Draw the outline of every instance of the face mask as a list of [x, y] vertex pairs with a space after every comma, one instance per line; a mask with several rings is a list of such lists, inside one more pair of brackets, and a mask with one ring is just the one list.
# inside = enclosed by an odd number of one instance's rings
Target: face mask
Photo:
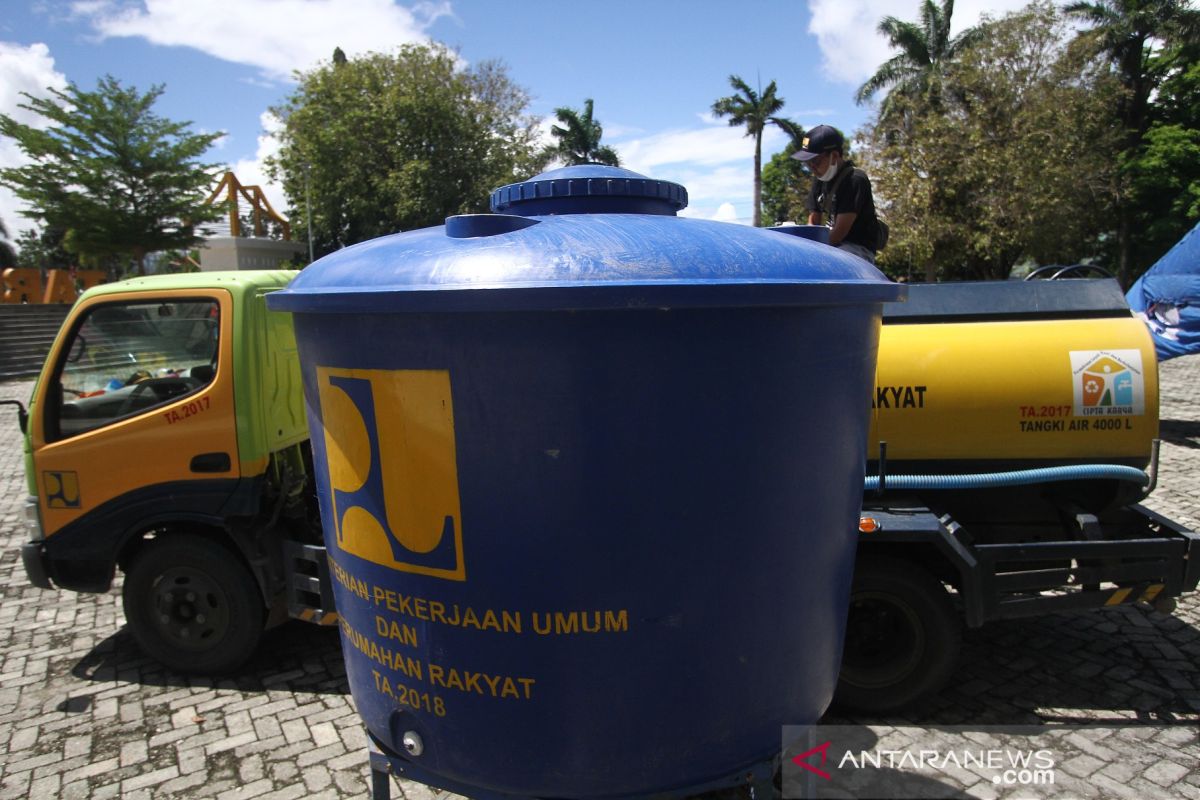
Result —
[[831, 159], [830, 167], [821, 175], [819, 176], [819, 180], [826, 182], [832, 180], [835, 176], [839, 165]]

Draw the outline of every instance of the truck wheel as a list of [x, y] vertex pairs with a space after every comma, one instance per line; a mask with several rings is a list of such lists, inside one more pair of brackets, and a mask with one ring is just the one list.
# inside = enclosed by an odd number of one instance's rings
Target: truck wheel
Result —
[[133, 636], [147, 654], [179, 672], [205, 674], [226, 673], [242, 665], [254, 653], [264, 627], [264, 608], [255, 579], [238, 557], [214, 541], [196, 535], [178, 534], [165, 536], [149, 543], [128, 568], [123, 591], [123, 608]]
[[928, 571], [908, 561], [866, 558], [857, 563], [853, 581], [842, 665], [834, 698], [836, 704], [845, 709], [875, 713], [895, 711], [940, 688], [949, 679], [957, 663], [961, 640], [961, 624], [945, 588]]

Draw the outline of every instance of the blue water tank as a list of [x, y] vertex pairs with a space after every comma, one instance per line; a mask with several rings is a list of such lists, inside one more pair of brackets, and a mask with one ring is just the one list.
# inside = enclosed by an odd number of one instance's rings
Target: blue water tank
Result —
[[781, 725], [815, 723], [829, 703], [838, 671], [854, 554], [881, 305], [905, 293], [865, 261], [812, 241], [748, 227], [675, 216], [688, 202], [684, 187], [615, 168], [589, 165], [556, 170], [495, 191], [492, 214], [453, 216], [442, 226], [379, 238], [324, 257], [267, 300], [272, 308], [293, 312], [303, 371], [317, 482], [351, 691], [366, 728], [404, 775], [475, 797], [600, 797], [678, 794], [736, 784], [779, 751]]

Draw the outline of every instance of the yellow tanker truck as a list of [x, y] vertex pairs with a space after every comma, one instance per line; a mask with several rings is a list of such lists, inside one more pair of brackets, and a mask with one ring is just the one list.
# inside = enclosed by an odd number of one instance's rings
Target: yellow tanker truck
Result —
[[1179, 594], [1194, 589], [1200, 576], [1200, 547], [1195, 534], [1136, 504], [1155, 487], [1159, 405], [1157, 359], [1146, 325], [1132, 316], [1115, 280], [1073, 280], [913, 285], [907, 302], [885, 308], [869, 437], [868, 473], [848, 631], [836, 700], [845, 707], [877, 711], [894, 710], [941, 686], [955, 669], [961, 626], [1060, 611], [1146, 602], [1168, 611]]
[[[1135, 504], [1152, 488], [1158, 419], [1157, 365], [1149, 336], [1112, 281], [1073, 281], [912, 286], [909, 301], [885, 311], [872, 416], [867, 484], [843, 667], [836, 698], [844, 706], [869, 710], [895, 709], [939, 688], [954, 671], [961, 628], [990, 620], [1143, 601], [1161, 604], [1196, 586], [1200, 571], [1197, 536]], [[137, 279], [92, 289], [71, 309], [36, 385], [25, 426], [29, 537], [21, 552], [28, 576], [36, 586], [107, 592], [118, 568], [124, 572], [123, 601], [130, 630], [148, 654], [181, 671], [228, 672], [252, 656], [265, 626], [292, 617], [329, 625], [336, 622], [316, 510], [295, 345], [289, 315], [267, 310], [263, 296], [285, 286], [291, 274], [241, 272]]]

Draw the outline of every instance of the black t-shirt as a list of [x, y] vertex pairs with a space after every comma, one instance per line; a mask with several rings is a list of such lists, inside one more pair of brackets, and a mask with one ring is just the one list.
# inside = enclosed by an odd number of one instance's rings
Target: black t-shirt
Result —
[[837, 183], [831, 208], [831, 225], [839, 213], [857, 213], [856, 218], [843, 242], [853, 243], [875, 251], [878, 237], [875, 206], [870, 181], [865, 172], [846, 161], [832, 181], [826, 182], [814, 179], [806, 204], [808, 212], [825, 212], [825, 202], [823, 196], [846, 170], [851, 171]]

